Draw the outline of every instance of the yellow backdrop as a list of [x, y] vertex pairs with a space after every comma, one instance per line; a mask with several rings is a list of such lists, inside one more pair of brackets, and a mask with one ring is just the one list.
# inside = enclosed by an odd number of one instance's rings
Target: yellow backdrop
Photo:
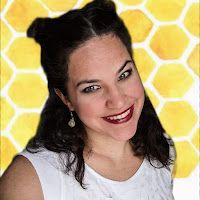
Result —
[[[172, 136], [175, 142], [177, 153], [177, 160], [174, 172], [174, 194], [177, 200], [191, 199], [198, 200], [199, 164], [199, 130], [198, 119], [199, 107], [198, 103], [199, 93], [198, 87], [199, 79], [199, 5], [198, 0], [115, 0], [118, 12], [124, 20], [130, 31], [133, 41], [134, 53], [134, 57], [143, 82], [164, 127], [170, 136]], [[1, 0], [1, 109], [1, 173], [6, 169], [15, 154], [23, 149], [30, 137], [34, 135], [39, 118], [39, 114], [44, 104], [47, 95], [46, 80], [40, 65], [40, 47], [32, 40], [26, 38], [26, 29], [34, 18], [38, 16], [56, 16], [72, 8], [77, 8], [82, 6], [89, 1], [81, 0]]]

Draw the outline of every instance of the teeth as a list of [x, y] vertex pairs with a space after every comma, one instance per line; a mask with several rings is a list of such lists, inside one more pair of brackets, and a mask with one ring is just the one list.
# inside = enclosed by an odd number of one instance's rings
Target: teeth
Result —
[[124, 118], [130, 113], [130, 109], [128, 110], [127, 111], [120, 115], [109, 117], [107, 117], [107, 119], [114, 120], [119, 120]]

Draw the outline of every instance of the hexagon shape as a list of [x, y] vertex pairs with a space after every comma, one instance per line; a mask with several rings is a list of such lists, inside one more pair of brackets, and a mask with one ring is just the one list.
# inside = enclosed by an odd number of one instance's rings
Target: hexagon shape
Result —
[[142, 48], [138, 48], [134, 49], [134, 59], [138, 70], [141, 77], [142, 81], [146, 81], [153, 69], [154, 69], [155, 65], [155, 61], [153, 61], [146, 51]]
[[168, 25], [164, 26], [160, 26], [152, 38], [150, 44], [150, 46], [155, 53], [162, 59], [166, 60], [167, 59], [176, 59], [180, 57], [186, 48], [189, 42], [189, 40], [186, 35], [181, 29], [181, 28], [176, 25]]
[[200, 11], [199, 6], [200, 8], [200, 3], [196, 3], [198, 2], [194, 3], [193, 3], [189, 9], [186, 15], [184, 20], [184, 24], [190, 33], [197, 37], [199, 37], [200, 35], [200, 20], [199, 15], [200, 17]]
[[10, 79], [12, 75], [13, 72], [12, 71], [10, 67], [9, 66], [1, 56], [1, 62], [0, 60], [1, 64], [1, 72], [0, 70], [1, 78], [1, 82], [0, 86], [1, 90], [3, 89]]
[[14, 138], [22, 148], [26, 145], [29, 139], [35, 135], [37, 126], [39, 121], [39, 117], [40, 117], [38, 113], [24, 113], [19, 116], [18, 117], [13, 125], [11, 129], [11, 134], [12, 134]]
[[146, 88], [145, 89], [145, 90], [147, 94], [151, 101], [151, 102], [155, 109], [156, 108], [157, 108], [159, 104], [159, 99], [157, 97], [150, 89]]
[[177, 101], [175, 102], [169, 102], [165, 103], [160, 113], [160, 119], [167, 133], [169, 133], [170, 136], [175, 137], [187, 136], [187, 135], [197, 122], [198, 117], [193, 109], [193, 108], [188, 102], [184, 101]]
[[24, 108], [37, 108], [42, 106], [44, 102], [47, 97], [47, 87], [46, 85], [40, 76], [36, 74], [25, 73], [17, 74], [17, 75], [15, 79], [8, 92], [8, 94], [14, 103], [18, 106]]
[[127, 27], [132, 38], [133, 42], [141, 42], [145, 40], [149, 33], [152, 28], [153, 24], [149, 18], [140, 10], [129, 10], [122, 12], [120, 15], [121, 17], [124, 21]]
[[1, 12], [4, 8], [7, 2], [7, 0], [1, 0], [0, 3], [0, 10]]
[[40, 49], [39, 45], [32, 40], [24, 37], [23, 37], [16, 39], [11, 45], [7, 53], [7, 55], [10, 59], [15, 64], [18, 69], [38, 69], [40, 66]]
[[15, 112], [13, 108], [7, 101], [5, 98], [0, 97], [1, 113], [1, 120], [0, 118], [1, 126], [1, 130], [7, 129], [6, 128], [9, 122], [12, 118], [13, 117]]
[[67, 12], [66, 11], [71, 9], [76, 5], [77, 1], [78, 0], [68, 0], [66, 3], [66, 0], [59, 0], [59, 4], [57, 0], [42, 0], [49, 9], [53, 11], [63, 11]]
[[11, 32], [5, 23], [1, 20], [0, 25], [1, 23], [1, 49], [4, 49], [6, 47], [12, 36], [12, 33]]
[[193, 135], [192, 139], [192, 143], [194, 144], [198, 151], [199, 150], [200, 152], [200, 128], [196, 129], [196, 130]]
[[[24, 32], [26, 31], [28, 27], [35, 18], [41, 16], [39, 17], [43, 17], [48, 16], [48, 13], [42, 6], [39, 2], [35, 0], [29, 1], [31, 0], [15, 0], [11, 5], [8, 10], [5, 17], [8, 21], [13, 27], [16, 31], [20, 32]], [[22, 16], [23, 14], [23, 18]]]
[[190, 144], [190, 143], [185, 141], [183, 142], [176, 142], [175, 145], [176, 150], [177, 154], [176, 164], [175, 165], [174, 176], [177, 178], [183, 178], [188, 177], [195, 168], [197, 165], [199, 161], [199, 158], [197, 154]]
[[148, 0], [146, 4], [146, 6], [147, 8], [154, 17], [161, 21], [172, 21], [177, 19], [180, 15], [186, 3], [186, 0], [152, 0]]
[[183, 66], [180, 64], [165, 64], [161, 66], [158, 71], [154, 78], [153, 83], [154, 86], [163, 97], [182, 97], [188, 90], [192, 85], [194, 81], [193, 79]]
[[196, 46], [191, 53], [187, 61], [187, 62], [189, 66], [194, 72], [196, 74], [199, 76], [200, 76], [200, 54], [199, 56], [200, 50], [200, 44], [197, 44]]
[[13, 158], [17, 152], [17, 149], [15, 147], [7, 137], [3, 136], [0, 137], [1, 148], [0, 155], [1, 159], [0, 168], [1, 166], [1, 171], [4, 171], [8, 166], [11, 162]]
[[131, 5], [129, 6], [133, 5], [137, 5], [142, 3], [144, 1], [142, 0], [120, 0], [120, 2], [124, 3], [122, 4]]

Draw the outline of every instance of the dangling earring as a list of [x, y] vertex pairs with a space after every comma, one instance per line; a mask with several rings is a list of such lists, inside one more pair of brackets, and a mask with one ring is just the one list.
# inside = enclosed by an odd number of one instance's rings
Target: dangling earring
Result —
[[68, 123], [68, 124], [71, 128], [75, 127], [75, 122], [74, 117], [72, 111], [70, 112], [71, 118]]

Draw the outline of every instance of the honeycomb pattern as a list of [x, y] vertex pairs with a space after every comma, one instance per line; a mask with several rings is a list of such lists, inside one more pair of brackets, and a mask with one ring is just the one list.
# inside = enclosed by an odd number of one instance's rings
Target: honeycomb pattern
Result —
[[200, 136], [199, 132], [200, 134], [200, 129], [199, 128], [195, 130], [197, 131], [195, 131], [193, 136], [192, 141], [196, 148], [200, 150]]
[[[177, 162], [175, 170], [175, 176], [181, 178], [183, 178], [189, 176], [196, 166], [197, 161], [198, 163], [199, 158], [198, 154], [196, 152], [192, 147], [189, 142], [185, 141], [181, 141], [183, 142], [177, 142], [176, 144], [177, 154], [177, 158], [176, 162]], [[186, 157], [190, 157], [190, 163], [187, 162]]]
[[192, 107], [188, 102], [182, 101], [178, 101], [176, 102], [169, 102], [165, 103], [160, 113], [160, 118], [163, 125], [167, 132], [168, 133], [172, 136], [180, 137], [183, 136], [187, 136], [188, 132], [192, 129], [197, 122], [197, 116]]
[[121, 17], [124, 21], [129, 30], [130, 34], [132, 38], [133, 42], [140, 42], [144, 41], [147, 36], [152, 28], [153, 24], [149, 18], [140, 10], [126, 10], [120, 14]]
[[191, 53], [188, 59], [188, 62], [187, 62], [189, 66], [194, 72], [195, 73], [199, 76], [200, 76], [200, 61], [199, 63], [200, 57], [200, 53], [199, 55], [200, 49], [200, 44], [197, 44]]
[[[168, 60], [171, 59], [176, 59], [180, 58], [182, 54], [186, 48], [189, 42], [189, 40], [185, 33], [176, 25], [163, 25], [165, 26], [160, 26], [152, 38], [150, 45], [150, 46], [155, 53], [162, 59]], [[159, 40], [159, 44], [158, 42]]]
[[159, 99], [158, 98], [149, 88], [145, 88], [145, 89], [147, 93], [147, 94], [151, 100], [151, 102], [153, 105], [155, 109], [159, 106]]
[[153, 83], [154, 86], [159, 92], [163, 97], [182, 97], [189, 89], [192, 85], [194, 80], [193, 79], [187, 72], [185, 68], [180, 64], [165, 64], [161, 66], [158, 71], [154, 78]]
[[0, 86], [1, 90], [3, 89], [11, 78], [12, 74], [13, 73], [11, 68], [9, 66], [2, 57], [1, 62], [1, 82]]
[[1, 146], [1, 154], [0, 152], [1, 160], [1, 170], [5, 170], [13, 158], [13, 154], [14, 156], [17, 152], [17, 149], [16, 148], [8, 138], [4, 136], [1, 136], [0, 140]]
[[1, 130], [7, 129], [6, 128], [9, 122], [12, 118], [13, 117], [15, 112], [13, 107], [7, 102], [5, 98], [1, 97], [0, 99], [1, 111], [1, 116], [4, 116], [1, 119]]
[[46, 86], [44, 82], [40, 76], [36, 74], [24, 73], [17, 74], [17, 75], [15, 79], [9, 89], [8, 94], [9, 96], [16, 105], [17, 106], [23, 108], [34, 108], [41, 107], [47, 95], [47, 91]]
[[192, 34], [197, 37], [199, 37], [199, 26], [200, 28], [199, 18], [200, 14], [199, 3], [193, 3], [190, 7], [184, 20], [184, 24], [186, 27], [190, 32]]
[[143, 82], [147, 80], [150, 74], [154, 68], [156, 63], [155, 62], [148, 54], [145, 50], [146, 49], [139, 48], [137, 48], [133, 50], [134, 52], [134, 57], [136, 61], [136, 66], [138, 66], [138, 70], [140, 74], [140, 76]]
[[59, 4], [58, 2], [57, 4], [58, 1], [56, 0], [42, 0], [48, 8], [52, 11], [62, 11], [66, 12], [66, 11], [71, 9], [76, 5], [77, 1], [78, 0], [68, 0], [66, 4], [66, 0], [59, 0]]
[[39, 16], [42, 17], [42, 16], [46, 16], [48, 15], [48, 11], [44, 8], [43, 7], [38, 1], [34, 0], [13, 0], [15, 1], [10, 1], [12, 2], [8, 10], [5, 15], [5, 18], [10, 25], [18, 32], [22, 32], [26, 31], [26, 30], [29, 25], [33, 20], [35, 18]]
[[[189, 1], [183, 0], [114, 0], [118, 12], [127, 25], [133, 40], [134, 52], [134, 58], [143, 83], [150, 98], [157, 112], [166, 131], [174, 140], [177, 152], [177, 160], [173, 172], [174, 178], [174, 195], [176, 200], [190, 199], [197, 200], [199, 186], [195, 185], [191, 185], [199, 182], [199, 177], [192, 174], [199, 174], [199, 157], [200, 153], [199, 134], [199, 91], [198, 87], [200, 71], [199, 70], [199, 9], [200, 3], [196, 0]], [[6, 169], [15, 154], [23, 149], [28, 141], [34, 134], [36, 130], [39, 118], [39, 114], [47, 97], [47, 93], [46, 80], [41, 69], [39, 56], [40, 52], [39, 46], [30, 39], [25, 38], [25, 32], [28, 26], [35, 17], [51, 16], [55, 16], [69, 9], [81, 7], [91, 0], [60, 0], [59, 3], [55, 0], [1, 0], [1, 94], [0, 102], [1, 106], [1, 160], [1, 173]], [[181, 197], [179, 189], [181, 186]]]
[[1, 37], [2, 35], [1, 42], [1, 48], [4, 49], [10, 40], [12, 36], [12, 34], [6, 24], [1, 20], [0, 22], [1, 26]]
[[[37, 113], [24, 113], [20, 115], [19, 115], [12, 127], [11, 129], [11, 133], [14, 138], [19, 145], [23, 148], [27, 143], [30, 138], [35, 134], [37, 125], [39, 121], [39, 114]], [[26, 126], [23, 125], [26, 124]]]
[[126, 5], [131, 5], [129, 6], [133, 5], [137, 5], [142, 3], [144, 1], [142, 0], [119, 0]]
[[178, 0], [180, 1], [174, 0], [148, 0], [146, 4], [147, 9], [149, 10], [154, 17], [161, 21], [172, 21], [177, 19], [180, 15], [185, 5], [186, 1], [187, 0]]
[[[15, 64], [16, 68], [21, 69], [36, 69], [40, 67], [40, 47], [34, 41], [27, 38], [22, 37], [17, 39], [11, 44], [11, 45], [8, 51], [7, 55], [11, 61]], [[27, 59], [24, 59], [25, 58]]]

